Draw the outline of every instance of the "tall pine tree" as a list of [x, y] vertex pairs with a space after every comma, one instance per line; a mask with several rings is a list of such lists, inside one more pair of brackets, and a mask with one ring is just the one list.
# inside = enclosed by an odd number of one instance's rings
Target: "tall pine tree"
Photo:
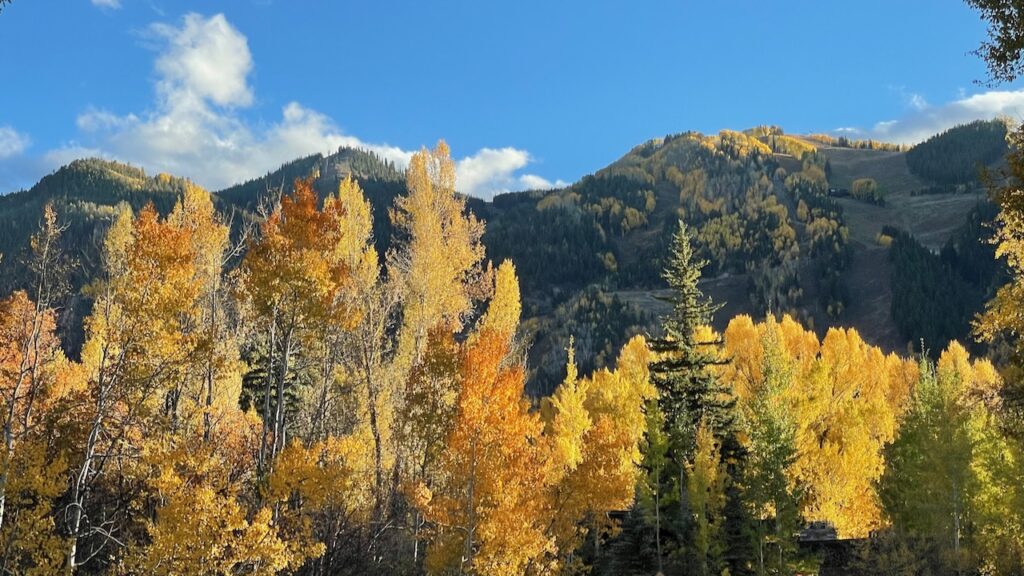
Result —
[[[696, 257], [692, 244], [692, 232], [680, 221], [678, 232], [674, 235], [667, 267], [662, 275], [671, 289], [672, 314], [663, 319], [663, 337], [650, 340], [650, 348], [656, 357], [651, 365], [651, 377], [659, 392], [658, 409], [663, 415], [664, 433], [668, 440], [668, 460], [670, 468], [663, 475], [660, 500], [665, 519], [662, 524], [671, 557], [670, 565], [678, 564], [687, 574], [718, 574], [726, 567], [732, 575], [748, 572], [752, 549], [749, 526], [742, 502], [742, 480], [745, 452], [736, 436], [736, 401], [732, 391], [718, 380], [713, 367], [724, 362], [717, 353], [717, 341], [705, 327], [710, 324], [713, 314], [720, 308], [701, 292], [697, 282], [707, 261]], [[697, 432], [702, 428], [710, 432], [717, 446], [716, 453], [727, 475], [726, 481], [715, 489], [723, 490], [724, 505], [720, 507], [721, 518], [706, 519], [720, 526], [721, 545], [715, 547], [717, 554], [697, 558], [692, 544], [697, 536], [696, 516], [691, 501], [693, 479], [689, 478], [697, 453]]]

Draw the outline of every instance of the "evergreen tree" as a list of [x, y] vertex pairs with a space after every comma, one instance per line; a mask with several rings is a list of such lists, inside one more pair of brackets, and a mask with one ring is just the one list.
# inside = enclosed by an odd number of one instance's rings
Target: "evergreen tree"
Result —
[[[650, 349], [656, 355], [651, 367], [652, 380], [659, 392], [658, 409], [664, 417], [664, 432], [668, 442], [668, 469], [662, 476], [660, 489], [664, 493], [659, 500], [665, 512], [662, 528], [674, 534], [666, 539], [674, 546], [673, 563], [682, 561], [688, 572], [702, 574], [727, 562], [731, 574], [743, 573], [751, 545], [742, 501], [742, 474], [745, 452], [736, 437], [736, 401], [730, 389], [719, 381], [712, 368], [723, 363], [715, 352], [716, 339], [705, 329], [718, 307], [705, 297], [698, 286], [701, 270], [708, 262], [695, 257], [692, 245], [693, 236], [684, 223], [680, 222], [678, 232], [674, 235], [667, 267], [663, 275], [671, 290], [672, 313], [663, 320], [664, 337], [650, 340]], [[717, 446], [717, 456], [726, 473], [723, 504], [718, 511], [722, 518], [704, 519], [721, 526], [722, 544], [716, 547], [719, 557], [694, 558], [692, 544], [698, 532], [690, 494], [694, 492], [689, 470], [693, 470], [697, 447], [697, 431], [702, 428], [710, 432]]]

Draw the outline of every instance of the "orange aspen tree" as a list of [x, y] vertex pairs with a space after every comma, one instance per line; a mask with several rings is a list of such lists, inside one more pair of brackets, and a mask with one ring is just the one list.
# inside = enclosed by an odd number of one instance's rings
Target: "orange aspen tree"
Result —
[[421, 482], [413, 495], [434, 531], [426, 562], [429, 571], [440, 571], [447, 567], [478, 574], [522, 574], [531, 561], [553, 550], [553, 540], [544, 531], [546, 504], [543, 494], [548, 472], [542, 438], [543, 424], [524, 396], [525, 375], [521, 365], [509, 358], [510, 344], [518, 323], [519, 305], [518, 285], [511, 264], [505, 263], [499, 277], [504, 278], [479, 326], [481, 330], [464, 345], [459, 362], [452, 416], [444, 447], [438, 458], [439, 475], [432, 488]]
[[503, 366], [508, 347], [500, 333], [487, 331], [466, 349], [460, 372], [455, 418], [439, 463], [442, 473], [436, 489], [422, 497], [424, 515], [435, 527], [436, 532], [428, 552], [427, 567], [434, 572], [449, 566], [467, 573], [521, 575], [530, 561], [552, 550], [553, 540], [545, 535], [543, 491], [546, 471], [541, 445], [542, 424], [538, 416], [529, 411], [529, 402], [523, 397], [524, 375], [521, 366]]
[[53, 517], [52, 504], [66, 488], [63, 478], [66, 471], [66, 462], [52, 432], [67, 409], [70, 366], [64, 358], [54, 331], [54, 311], [40, 308], [21, 290], [0, 301], [0, 396], [3, 412], [0, 416], [4, 437], [3, 451], [0, 455], [0, 571], [7, 573], [46, 574], [60, 571], [64, 558], [64, 542], [57, 532]]
[[339, 224], [340, 214], [346, 209], [339, 201], [326, 201], [321, 211], [317, 206], [317, 197], [311, 179], [295, 181], [294, 192], [282, 198], [280, 204], [261, 226], [259, 239], [252, 242], [241, 266], [241, 297], [266, 336], [269, 353], [263, 401], [264, 426], [261, 443], [260, 462], [262, 468], [272, 467], [273, 458], [286, 446], [286, 388], [295, 354], [322, 333], [319, 329], [331, 324], [349, 324], [352, 320], [339, 295], [340, 287], [351, 273], [338, 248], [343, 245], [344, 233]]

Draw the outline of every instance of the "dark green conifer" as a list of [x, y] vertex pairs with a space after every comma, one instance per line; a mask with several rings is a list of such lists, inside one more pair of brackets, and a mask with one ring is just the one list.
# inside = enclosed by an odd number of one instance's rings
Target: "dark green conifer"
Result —
[[[674, 235], [666, 268], [663, 275], [671, 290], [672, 313], [663, 320], [663, 336], [650, 340], [650, 349], [658, 355], [651, 367], [651, 377], [659, 392], [658, 410], [662, 413], [668, 445], [668, 459], [673, 469], [671, 474], [666, 474], [660, 488], [664, 494], [660, 501], [672, 507], [664, 509], [667, 522], [663, 523], [666, 539], [674, 540], [669, 547], [672, 562], [688, 573], [701, 574], [727, 567], [732, 575], [748, 573], [752, 549], [748, 518], [742, 504], [745, 451], [736, 436], [736, 400], [730, 389], [719, 381], [712, 368], [725, 362], [716, 352], [716, 342], [701, 338], [700, 327], [711, 323], [712, 316], [720, 307], [703, 294], [698, 285], [702, 269], [708, 262], [694, 254], [692, 232], [680, 221], [678, 232]], [[720, 454], [729, 477], [723, 514], [721, 556], [716, 566], [695, 566], [702, 561], [688, 557], [693, 530], [691, 514], [686, 495], [686, 466], [693, 458], [697, 428], [703, 424], [711, 430], [720, 444]]]

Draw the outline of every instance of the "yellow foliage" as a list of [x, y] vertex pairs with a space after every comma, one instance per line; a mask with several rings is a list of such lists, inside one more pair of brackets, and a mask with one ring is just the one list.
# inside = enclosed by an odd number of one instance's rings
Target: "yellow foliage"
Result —
[[429, 331], [439, 324], [454, 331], [461, 329], [474, 300], [479, 299], [484, 276], [481, 266], [484, 250], [482, 242], [483, 223], [466, 212], [465, 199], [456, 194], [455, 169], [447, 144], [442, 141], [432, 150], [423, 150], [413, 155], [407, 170], [408, 195], [397, 198], [392, 216], [395, 226], [408, 240], [395, 254], [391, 267], [402, 279], [405, 291], [405, 309], [399, 356], [416, 359], [421, 355]]
[[7, 573], [40, 576], [58, 573], [65, 560], [66, 539], [59, 533], [55, 520], [56, 516], [53, 504], [65, 490], [64, 476], [68, 467], [63, 458], [54, 456], [48, 449], [45, 441], [32, 439], [20, 443], [10, 455], [0, 462], [7, 479], [4, 487], [5, 507], [5, 520], [0, 530], [0, 548], [6, 551], [0, 563]]
[[149, 541], [145, 546], [137, 544], [129, 548], [124, 564], [126, 573], [153, 575], [200, 574], [227, 574], [239, 571], [270, 576], [287, 569], [297, 569], [309, 557], [322, 553], [322, 546], [310, 542], [300, 546], [293, 535], [281, 533], [270, 508], [262, 507], [250, 514], [242, 500], [236, 475], [245, 472], [232, 465], [226, 448], [234, 443], [228, 438], [217, 438], [223, 442], [206, 444], [193, 439], [174, 447], [155, 445], [144, 455], [157, 474], [149, 482], [160, 498], [154, 521], [145, 523]]
[[715, 565], [720, 557], [722, 546], [721, 530], [724, 522], [723, 513], [725, 502], [725, 490], [728, 477], [725, 468], [725, 463], [721, 461], [719, 444], [710, 428], [701, 423], [697, 430], [693, 462], [686, 463], [687, 496], [694, 517], [695, 531], [693, 543], [697, 558], [703, 563]]
[[545, 432], [552, 442], [552, 462], [555, 470], [575, 470], [583, 458], [583, 437], [590, 429], [593, 423], [584, 405], [589, 385], [586, 380], [580, 381], [575, 360], [575, 352], [570, 341], [566, 378], [551, 397], [546, 399], [542, 410], [547, 413], [547, 424]]
[[630, 340], [622, 349], [614, 371], [600, 370], [589, 379], [578, 380], [572, 355], [569, 361], [566, 380], [544, 404], [545, 433], [552, 445], [550, 460], [550, 532], [554, 535], [557, 549], [564, 557], [576, 549], [589, 530], [582, 522], [591, 517], [596, 523], [609, 511], [627, 509], [633, 501], [641, 458], [640, 447], [646, 427], [645, 405], [656, 393], [649, 377], [650, 354], [644, 339], [638, 336]]
[[802, 515], [807, 521], [818, 520], [831, 522], [842, 537], [859, 537], [880, 526], [882, 519], [874, 487], [884, 468], [883, 447], [894, 438], [917, 376], [916, 365], [864, 343], [855, 330], [831, 329], [822, 341], [788, 317], [777, 323], [772, 318], [755, 325], [749, 317], [741, 316], [733, 319], [725, 333], [724, 352], [733, 362], [722, 369], [722, 376], [736, 391], [742, 405], [756, 396], [762, 383], [765, 355], [763, 336], [769, 328], [779, 330], [786, 361], [791, 367], [791, 377], [781, 396], [796, 423], [796, 460], [787, 472], [791, 484], [805, 490]]
[[428, 550], [427, 569], [435, 573], [448, 568], [470, 573], [519, 576], [530, 562], [553, 550], [554, 542], [545, 534], [544, 499], [537, 496], [543, 492], [546, 473], [541, 441], [542, 425], [537, 415], [531, 413], [523, 392], [524, 375], [521, 368], [502, 366], [508, 347], [501, 336], [487, 331], [466, 348], [459, 373], [459, 387], [454, 421], [439, 463], [443, 473], [422, 512], [436, 527], [432, 545]]
[[521, 311], [520, 293], [514, 265], [510, 260], [505, 260], [497, 269], [494, 279], [494, 294], [489, 304], [486, 312], [479, 322], [478, 332], [491, 331], [497, 334], [503, 335], [510, 341], [515, 334], [519, 324]]

